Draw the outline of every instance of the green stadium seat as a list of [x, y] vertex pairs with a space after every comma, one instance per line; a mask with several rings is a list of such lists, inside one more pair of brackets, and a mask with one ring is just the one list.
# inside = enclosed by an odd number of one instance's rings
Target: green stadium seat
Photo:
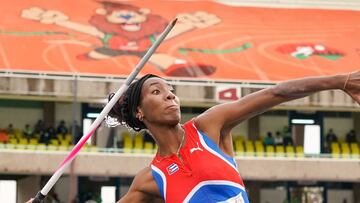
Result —
[[285, 147], [286, 155], [288, 157], [295, 157], [295, 151], [293, 146], [288, 145], [288, 146]]
[[246, 155], [250, 156], [254, 156], [255, 152], [254, 145], [253, 141], [250, 140], [246, 140], [245, 143]]
[[333, 158], [340, 158], [341, 154], [341, 152], [339, 144], [340, 143], [334, 142], [332, 143], [331, 144], [331, 153]]
[[275, 147], [276, 151], [276, 156], [279, 157], [285, 157], [285, 153], [284, 146], [282, 145], [278, 145]]
[[140, 134], [136, 134], [134, 140], [134, 152], [139, 153], [141, 153], [143, 151], [144, 145], [143, 136]]
[[9, 140], [9, 144], [15, 145], [18, 144], [18, 140], [15, 138], [10, 138]]
[[304, 157], [304, 153], [303, 146], [296, 146], [295, 148], [296, 156], [299, 157]]
[[145, 153], [149, 154], [153, 154], [154, 153], [153, 148], [153, 143], [149, 142], [145, 142], [144, 147], [144, 149]]
[[27, 145], [28, 144], [28, 140], [25, 138], [20, 138], [18, 144], [23, 145]]
[[50, 145], [57, 146], [59, 145], [59, 141], [56, 139], [51, 139], [50, 141]]
[[275, 149], [273, 145], [267, 145], [266, 148], [266, 156], [269, 157], [273, 157], [275, 154]]
[[359, 158], [360, 156], [360, 152], [359, 145], [356, 143], [352, 143], [350, 144], [351, 152], [351, 156], [354, 158]]
[[66, 140], [60, 140], [60, 146], [67, 147], [69, 146], [69, 141], [65, 139]]
[[341, 143], [341, 151], [342, 157], [347, 158], [351, 157], [350, 156], [350, 148], [348, 144], [349, 143]]
[[263, 141], [259, 140], [256, 140], [255, 142], [255, 146], [263, 146]]
[[237, 155], [243, 155], [245, 151], [243, 143], [243, 141], [239, 139], [236, 139], [235, 142], [235, 151]]
[[256, 141], [255, 144], [256, 155], [261, 157], [264, 156], [265, 156], [265, 151], [264, 146], [262, 141]]
[[133, 148], [133, 141], [129, 134], [128, 133], [124, 133], [123, 135], [124, 147], [124, 152], [127, 153], [131, 153]]
[[72, 135], [70, 134], [66, 134], [64, 140], [67, 140], [70, 144], [72, 140]]
[[29, 144], [32, 145], [37, 145], [38, 143], [38, 139], [34, 138], [32, 138], [29, 140]]

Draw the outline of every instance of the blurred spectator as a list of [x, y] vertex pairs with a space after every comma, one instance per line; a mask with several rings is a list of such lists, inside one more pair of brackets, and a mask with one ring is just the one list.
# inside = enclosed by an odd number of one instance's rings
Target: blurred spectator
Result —
[[73, 134], [73, 138], [76, 144], [79, 140], [80, 140], [83, 134], [81, 130], [81, 128], [78, 124], [76, 120], [73, 123], [72, 127], [71, 125], [71, 134]]
[[294, 145], [291, 132], [289, 127], [288, 126], [284, 126], [283, 131], [283, 142], [284, 146], [289, 146], [290, 144], [290, 146]]
[[45, 144], [49, 144], [51, 139], [50, 133], [46, 130], [41, 130], [40, 133], [40, 142]]
[[11, 122], [8, 126], [7, 130], [7, 134], [13, 134], [11, 135], [15, 134], [14, 128], [12, 123]]
[[338, 139], [336, 135], [333, 130], [334, 129], [329, 129], [329, 130], [326, 136], [326, 143], [328, 147], [332, 145], [330, 144], [333, 142], [338, 142]]
[[275, 145], [283, 145], [283, 137], [279, 131], [276, 131], [275, 140]]
[[283, 137], [284, 138], [288, 136], [292, 137], [291, 136], [291, 132], [289, 127], [288, 126], [284, 126], [281, 133], [282, 133]]
[[50, 127], [45, 131], [41, 131], [40, 134], [41, 135], [40, 138], [40, 142], [45, 144], [49, 144], [51, 139], [55, 139], [57, 138], [56, 135], [54, 127]]
[[64, 136], [65, 135], [68, 133], [68, 129], [65, 124], [65, 121], [63, 120], [61, 120], [57, 128], [57, 134], [60, 134]]
[[24, 137], [28, 139], [32, 138], [33, 132], [33, 130], [31, 129], [29, 124], [26, 124], [25, 127], [22, 132]]
[[48, 128], [47, 131], [50, 135], [51, 139], [57, 139], [57, 136], [55, 128], [52, 126]]
[[38, 133], [40, 133], [40, 142], [45, 144], [49, 144], [51, 139], [50, 133], [47, 131], [42, 130]]
[[357, 139], [356, 135], [355, 130], [351, 130], [350, 132], [346, 134], [346, 142], [349, 143], [356, 143], [357, 141]]
[[34, 133], [36, 134], [40, 134], [40, 135], [42, 134], [40, 133], [45, 131], [45, 125], [44, 123], [40, 118], [35, 125], [34, 129]]
[[284, 139], [284, 144], [283, 142], [284, 146], [290, 146], [294, 145], [293, 142], [293, 140], [291, 136], [288, 136], [284, 137], [283, 141]]
[[264, 144], [265, 146], [270, 145], [274, 145], [275, 143], [275, 141], [273, 137], [271, 132], [267, 132], [267, 135], [264, 141]]

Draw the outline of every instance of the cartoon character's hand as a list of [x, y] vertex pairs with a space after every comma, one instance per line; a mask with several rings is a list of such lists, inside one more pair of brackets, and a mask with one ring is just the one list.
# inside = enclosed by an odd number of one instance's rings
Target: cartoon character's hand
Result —
[[70, 18], [61, 12], [56, 10], [46, 10], [46, 11], [38, 7], [32, 7], [27, 9], [22, 10], [21, 15], [21, 17], [33, 20], [40, 21], [41, 23], [48, 24], [52, 24], [60, 22], [66, 21]]
[[196, 28], [203, 28], [211, 26], [217, 24], [222, 20], [216, 16], [216, 15], [201, 11], [199, 11], [192, 14], [186, 13], [177, 15], [178, 21], [179, 22], [186, 24], [190, 24]]

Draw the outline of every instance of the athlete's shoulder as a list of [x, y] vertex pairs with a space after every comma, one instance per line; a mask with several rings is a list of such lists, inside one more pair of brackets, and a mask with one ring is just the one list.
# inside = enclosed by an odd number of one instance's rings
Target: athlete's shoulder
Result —
[[195, 130], [197, 129], [196, 122], [196, 118], [198, 117], [193, 117], [195, 118], [192, 118], [187, 121], [183, 124], [183, 127], [187, 130]]
[[194, 117], [190, 119], [183, 124], [183, 126], [193, 125], [194, 123], [194, 119], [197, 117]]

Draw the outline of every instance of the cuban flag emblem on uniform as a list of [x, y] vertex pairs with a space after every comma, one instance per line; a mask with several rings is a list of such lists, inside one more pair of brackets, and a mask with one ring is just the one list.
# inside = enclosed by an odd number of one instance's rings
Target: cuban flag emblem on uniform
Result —
[[167, 171], [169, 175], [171, 175], [177, 171], [179, 170], [179, 168], [177, 164], [176, 163], [172, 163], [171, 165], [167, 167]]

